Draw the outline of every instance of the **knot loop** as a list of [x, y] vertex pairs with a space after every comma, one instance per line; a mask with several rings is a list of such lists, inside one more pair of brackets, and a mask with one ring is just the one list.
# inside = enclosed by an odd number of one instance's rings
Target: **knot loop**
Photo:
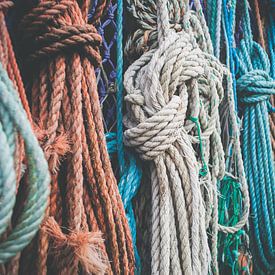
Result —
[[60, 1], [50, 1], [42, 2], [23, 18], [21, 28], [25, 30], [22, 38], [23, 52], [31, 59], [46, 58], [67, 52], [74, 52], [76, 51], [85, 54], [97, 64], [101, 61], [99, 50], [98, 48], [101, 42], [101, 38], [95, 27], [89, 24], [85, 24], [85, 22], [78, 7], [76, 7], [77, 3], [76, 1], [68, 0], [62, 0]]
[[4, 10], [8, 9], [14, 5], [13, 1], [5, 0], [0, 0], [0, 11], [4, 11]]
[[[177, 33], [172, 30], [168, 30], [167, 39], [164, 39], [157, 50], [153, 50], [147, 53], [133, 65], [134, 71], [127, 71], [125, 77], [125, 87], [128, 93], [125, 99], [128, 104], [129, 111], [124, 119], [127, 129], [124, 135], [126, 145], [134, 147], [141, 154], [141, 158], [148, 160], [152, 160], [164, 153], [183, 133], [190, 133], [192, 142], [197, 143], [198, 141], [190, 131], [197, 131], [194, 122], [186, 120], [186, 113], [192, 117], [198, 117], [200, 114], [205, 116], [201, 131], [202, 139], [205, 140], [210, 138], [216, 130], [216, 120], [218, 116], [218, 106], [223, 96], [222, 87], [222, 82], [224, 70], [222, 66], [211, 56], [201, 51], [194, 41], [192, 36], [184, 32]], [[202, 109], [199, 98], [201, 93], [202, 100], [211, 101], [211, 109]], [[210, 87], [218, 87], [211, 91]]]
[[241, 92], [241, 102], [243, 102], [249, 104], [254, 104], [258, 102], [265, 101], [269, 99], [270, 95], [275, 94], [275, 82], [268, 74], [268, 73], [262, 70], [253, 70], [248, 72], [242, 76], [237, 80], [237, 87], [239, 92]]
[[148, 160], [152, 160], [166, 151], [174, 142], [178, 138], [179, 134], [178, 130], [180, 130], [184, 125], [185, 114], [183, 111], [183, 105], [179, 96], [173, 96], [170, 102], [159, 111], [149, 118], [139, 124], [135, 127], [125, 131], [124, 138], [125, 136], [125, 145], [135, 147], [140, 154], [143, 159]]

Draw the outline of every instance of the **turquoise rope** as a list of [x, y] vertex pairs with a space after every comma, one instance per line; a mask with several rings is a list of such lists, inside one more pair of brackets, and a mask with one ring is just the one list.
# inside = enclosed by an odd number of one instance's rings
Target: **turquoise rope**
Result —
[[236, 52], [236, 62], [238, 69], [237, 89], [240, 99], [243, 104], [243, 142], [242, 146], [244, 163], [248, 181], [251, 204], [251, 227], [250, 231], [251, 235], [250, 241], [253, 247], [252, 251], [255, 263], [259, 272], [275, 272], [275, 254], [274, 250], [275, 232], [275, 217], [274, 215], [275, 183], [273, 159], [268, 118], [269, 104], [270, 95], [275, 94], [275, 81], [269, 76], [270, 72], [270, 63], [267, 55], [260, 45], [253, 41], [248, 8], [248, 2], [244, 0], [243, 21], [243, 25], [244, 39], [240, 42], [240, 46]]
[[[220, 1], [216, 1], [216, 8], [211, 1], [211, 8], [207, 3], [207, 11], [214, 9], [213, 13], [217, 14], [216, 21], [213, 21], [209, 26], [215, 55], [220, 59], [220, 50], [216, 48], [220, 48], [220, 35], [217, 41], [217, 32], [221, 33], [221, 22], [222, 24], [223, 32], [226, 50], [226, 64], [231, 73], [233, 81], [232, 85], [236, 112], [238, 107], [237, 103], [238, 101], [236, 91], [235, 67], [234, 58], [235, 53], [234, 44], [235, 21], [236, 7], [236, 0], [222, 0], [222, 4]], [[241, 212], [243, 199], [240, 185], [237, 181], [230, 177], [226, 176], [224, 179], [218, 182], [218, 189], [220, 194], [219, 201], [219, 207], [218, 211], [219, 215], [219, 224], [227, 226], [233, 226], [237, 224], [243, 212]], [[243, 241], [245, 238], [245, 232], [240, 230], [234, 234], [224, 234], [223, 232], [219, 232], [218, 236], [219, 260], [219, 267], [221, 272], [231, 269], [232, 274], [239, 274], [240, 268], [238, 263], [239, 251], [240, 246], [243, 245]], [[230, 142], [229, 145], [226, 162], [226, 168], [228, 172], [232, 169], [233, 153], [234, 147]], [[232, 135], [232, 130], [229, 128], [229, 134]], [[218, 6], [221, 10], [221, 12], [217, 12]], [[210, 18], [213, 18], [212, 14]]]
[[[27, 184], [28, 194], [22, 212], [17, 221], [17, 224], [7, 238], [0, 245], [0, 263], [4, 263], [9, 259], [14, 256], [28, 245], [35, 235], [38, 230], [43, 218], [46, 207], [49, 194], [49, 188], [50, 178], [47, 164], [42, 150], [39, 146], [38, 142], [33, 133], [31, 127], [16, 91], [1, 64], [0, 65], [0, 149], [1, 153], [0, 160], [0, 186], [1, 190], [0, 215], [1, 224], [0, 222], [1, 233], [7, 227], [11, 217], [11, 213], [10, 209], [14, 206], [15, 200], [16, 176], [14, 164], [15, 140], [15, 131], [19, 132], [24, 141], [25, 147], [26, 158], [28, 166]], [[6, 189], [10, 185], [10, 192]], [[7, 202], [6, 196], [11, 200]], [[6, 212], [8, 216], [2, 216]]]
[[125, 165], [124, 151], [123, 140], [123, 122], [122, 124], [123, 117], [122, 108], [123, 108], [122, 104], [123, 98], [123, 0], [118, 0], [117, 3], [117, 38], [116, 42], [117, 46], [117, 59], [116, 74], [117, 96], [117, 132], [117, 137], [118, 143], [117, 141], [118, 157], [120, 170], [120, 174], [122, 177], [124, 169]]
[[136, 243], [136, 225], [134, 213], [132, 205], [132, 200], [136, 194], [140, 185], [141, 177], [141, 170], [134, 156], [131, 152], [125, 152], [123, 142], [123, 122], [122, 124], [123, 115], [122, 111], [123, 105], [123, 0], [118, 0], [117, 3], [117, 62], [116, 73], [117, 95], [117, 134], [111, 133], [106, 134], [108, 151], [111, 156], [117, 152], [120, 172], [120, 179], [118, 185], [119, 190], [123, 203], [131, 232], [135, 257], [135, 274], [141, 274], [141, 265]]

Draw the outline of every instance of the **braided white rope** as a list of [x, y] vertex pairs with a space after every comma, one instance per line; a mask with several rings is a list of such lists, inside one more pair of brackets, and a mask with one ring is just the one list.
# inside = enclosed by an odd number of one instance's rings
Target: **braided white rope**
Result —
[[[245, 224], [248, 212], [244, 213], [243, 219], [234, 227], [229, 228], [218, 225], [217, 197], [216, 182], [223, 178], [225, 172], [224, 155], [220, 134], [219, 105], [224, 95], [222, 83], [226, 70], [212, 54], [213, 50], [205, 21], [198, 1], [194, 1], [198, 12], [188, 10], [188, 1], [185, 1], [184, 29], [177, 33], [169, 27], [169, 21], [166, 0], [158, 0], [157, 5], [158, 39], [159, 47], [146, 53], [129, 67], [125, 74], [125, 79], [124, 83], [127, 94], [125, 98], [128, 111], [124, 119], [127, 129], [124, 134], [126, 146], [133, 146], [144, 160], [150, 161], [152, 194], [152, 238], [151, 249], [152, 259], [151, 264], [152, 274], [207, 274], [210, 270], [211, 260], [214, 272], [218, 273], [217, 258], [217, 237], [218, 229], [228, 232], [235, 232]], [[237, 145], [238, 169], [245, 190], [246, 185], [238, 140]], [[234, 137], [238, 138], [238, 131], [234, 109], [231, 109], [230, 115], [234, 125]], [[200, 176], [199, 170], [203, 166], [201, 152], [209, 168], [207, 175]], [[198, 125], [191, 118], [196, 118], [199, 123], [204, 151], [199, 150]], [[211, 253], [208, 245], [207, 234], [207, 228], [211, 234]]]

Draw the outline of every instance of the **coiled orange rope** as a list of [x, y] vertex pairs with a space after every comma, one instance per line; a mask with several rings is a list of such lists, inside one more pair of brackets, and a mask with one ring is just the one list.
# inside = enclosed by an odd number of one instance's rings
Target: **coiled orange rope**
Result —
[[[34, 120], [44, 134], [41, 143], [48, 161], [52, 179], [52, 188], [48, 214], [50, 218], [46, 219], [33, 250], [38, 252], [36, 262], [36, 274], [51, 274], [51, 268], [59, 274], [77, 274], [79, 270], [89, 273], [95, 273], [134, 274], [134, 257], [131, 236], [120, 196], [107, 152], [94, 68], [101, 60], [98, 48], [101, 42], [101, 38], [94, 27], [86, 22], [88, 6], [88, 1], [81, 1], [81, 8], [75, 0], [65, 0], [55, 1], [41, 1], [25, 15], [20, 23], [22, 54], [25, 64], [24, 69], [29, 75], [31, 90], [31, 111]], [[102, 2], [96, 14], [100, 18], [106, 1]], [[50, 252], [55, 257], [48, 257]]]

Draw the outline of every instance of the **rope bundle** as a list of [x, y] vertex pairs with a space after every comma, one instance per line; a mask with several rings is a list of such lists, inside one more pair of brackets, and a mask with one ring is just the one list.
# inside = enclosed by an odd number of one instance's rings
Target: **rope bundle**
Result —
[[[1, 153], [0, 162], [0, 179], [1, 193], [0, 216], [0, 235], [1, 233], [0, 252], [1, 274], [14, 274], [18, 269], [19, 252], [30, 243], [37, 231], [43, 218], [49, 193], [49, 177], [47, 164], [33, 132], [31, 125], [31, 117], [23, 85], [14, 54], [9, 34], [6, 27], [4, 11], [13, 5], [12, 1], [0, 0], [0, 7], [0, 76], [0, 149]], [[5, 262], [9, 262], [4, 266]]]
[[[201, 7], [198, 1], [194, 1], [196, 12], [190, 11], [187, 0], [184, 4], [182, 21], [183, 31], [173, 30], [168, 22], [168, 17], [165, 2], [158, 10], [158, 41], [159, 47], [146, 53], [127, 69], [124, 83], [128, 94], [125, 98], [128, 110], [125, 120], [127, 130], [124, 135], [126, 145], [134, 147], [140, 154], [143, 159], [151, 161], [152, 203], [152, 222], [151, 265], [153, 274], [160, 272], [183, 272], [187, 274], [200, 273], [205, 274], [209, 267], [210, 259], [206, 233], [207, 228], [211, 233], [211, 252], [214, 272], [218, 272], [217, 261], [217, 236], [218, 230], [228, 233], [234, 233], [240, 230], [246, 223], [249, 211], [249, 201], [240, 148], [239, 133], [236, 116], [234, 110], [234, 98], [231, 78], [228, 73], [212, 55], [212, 48], [207, 28], [202, 13]], [[234, 224], [218, 225], [218, 207], [217, 184], [223, 178], [225, 171], [224, 154], [220, 137], [220, 122], [218, 108], [223, 96], [222, 82], [225, 75], [227, 80], [227, 98], [229, 106], [229, 116], [232, 127], [230, 146], [235, 148], [229, 168], [229, 175], [234, 172], [240, 183], [240, 189], [243, 194], [241, 216]], [[153, 46], [157, 44], [152, 40]]]
[[[222, 79], [227, 72], [211, 54], [212, 48], [209, 35], [203, 18], [200, 4], [195, 0], [196, 14], [189, 10], [187, 1], [184, 12], [183, 22], [184, 30], [178, 33], [170, 29], [166, 1], [158, 1], [158, 21], [159, 47], [146, 53], [129, 67], [126, 73], [124, 82], [127, 93], [125, 99], [128, 104], [128, 112], [125, 118], [125, 124], [128, 129], [124, 135], [126, 145], [134, 147], [144, 160], [150, 161], [152, 192], [152, 237], [151, 250], [152, 262], [151, 266], [153, 274], [162, 273], [167, 274], [171, 272], [176, 274], [207, 273], [210, 267], [211, 259], [206, 232], [207, 228], [212, 232], [211, 249], [214, 271], [218, 272], [217, 267], [217, 233], [218, 229], [228, 232], [235, 232], [244, 226], [247, 220], [249, 205], [246, 191], [246, 198], [244, 215], [234, 228], [218, 225], [217, 201], [216, 185], [218, 179], [222, 179], [225, 173], [224, 154], [220, 137], [220, 126], [218, 108], [223, 96]], [[240, 153], [240, 145], [237, 144], [239, 149], [237, 157], [241, 180], [245, 187], [245, 181]], [[234, 94], [230, 93], [230, 106], [234, 108]], [[230, 112], [231, 118], [236, 122], [234, 112]], [[234, 137], [238, 134], [234, 132]]]
[[[94, 273], [133, 273], [134, 267], [134, 256], [131, 237], [125, 214], [107, 152], [94, 69], [101, 61], [98, 47], [102, 41], [93, 26], [86, 23], [87, 15], [87, 4], [85, 0], [81, 9], [75, 0], [63, 0], [59, 1], [41, 1], [21, 20], [23, 53], [26, 64], [36, 67], [31, 73], [31, 90], [32, 114], [44, 135], [41, 141], [48, 162], [52, 177], [52, 189], [48, 214], [52, 218], [46, 219], [38, 238], [37, 274], [46, 274], [48, 268], [52, 267], [54, 271], [64, 274], [76, 274], [80, 265], [83, 272]], [[54, 260], [47, 256], [52, 251], [56, 256]], [[104, 5], [99, 5], [102, 14]], [[96, 14], [100, 17], [98, 10]], [[104, 244], [101, 237], [105, 239]]]
[[244, 38], [241, 42], [236, 54], [236, 63], [239, 69], [237, 77], [237, 88], [243, 107], [243, 155], [245, 168], [249, 185], [251, 205], [251, 230], [250, 228], [252, 250], [257, 269], [264, 271], [274, 272], [275, 268], [274, 263], [274, 229], [275, 231], [274, 206], [275, 182], [273, 157], [270, 136], [270, 130], [268, 120], [268, 112], [274, 110], [269, 101], [270, 97], [275, 94], [275, 81], [269, 76], [270, 70], [270, 64], [267, 55], [260, 45], [253, 41], [250, 23], [247, 1], [244, 1], [244, 18], [243, 22]]

